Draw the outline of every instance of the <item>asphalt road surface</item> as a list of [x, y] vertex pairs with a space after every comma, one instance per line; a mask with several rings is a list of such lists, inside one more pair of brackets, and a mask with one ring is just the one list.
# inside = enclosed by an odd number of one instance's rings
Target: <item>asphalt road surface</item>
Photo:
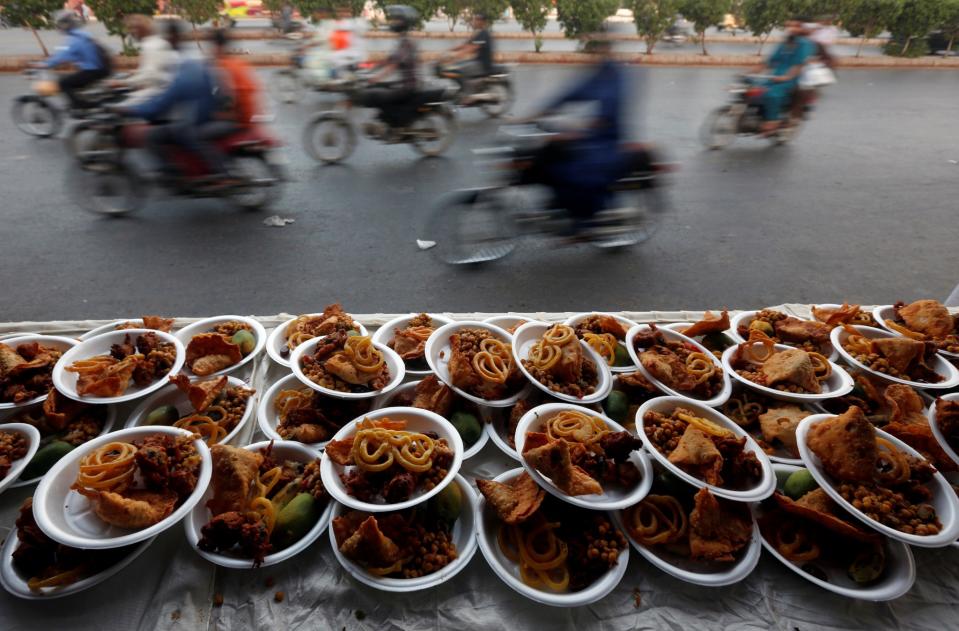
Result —
[[[123, 317], [151, 313], [185, 316], [315, 311], [336, 300], [355, 312], [720, 308], [749, 308], [788, 301], [877, 303], [946, 296], [957, 282], [955, 198], [959, 154], [954, 137], [957, 88], [954, 74], [946, 71], [847, 71], [829, 92], [793, 145], [779, 148], [744, 138], [722, 153], [702, 150], [697, 131], [707, 112], [723, 102], [731, 69], [632, 68], [635, 89], [630, 135], [656, 141], [682, 166], [669, 188], [672, 209], [655, 239], [634, 250], [612, 255], [584, 246], [559, 248], [543, 241], [527, 240], [509, 259], [475, 270], [446, 267], [416, 245], [434, 203], [444, 192], [484, 182], [469, 149], [488, 143], [497, 126], [472, 109], [462, 113], [459, 139], [445, 159], [421, 159], [407, 146], [386, 146], [364, 139], [346, 166], [318, 167], [302, 152], [300, 134], [306, 116], [320, 106], [316, 98], [297, 106], [274, 106], [294, 178], [269, 213], [244, 213], [212, 200], [157, 199], [133, 216], [120, 219], [97, 218], [79, 209], [63, 186], [70, 160], [60, 140], [35, 140], [20, 133], [6, 116], [0, 118], [4, 149], [0, 159], [0, 287], [0, 321]], [[515, 70], [520, 99], [516, 112], [524, 115], [582, 69], [526, 66]], [[0, 75], [0, 99], [7, 101], [27, 88], [23, 77]], [[263, 219], [274, 212], [296, 221], [282, 228], [264, 226]]]

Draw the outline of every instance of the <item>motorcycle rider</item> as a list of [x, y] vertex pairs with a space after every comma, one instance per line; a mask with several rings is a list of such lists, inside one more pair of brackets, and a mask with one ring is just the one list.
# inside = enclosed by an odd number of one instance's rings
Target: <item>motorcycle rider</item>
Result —
[[582, 130], [563, 133], [546, 146], [530, 170], [529, 177], [534, 181], [547, 184], [553, 190], [555, 203], [567, 210], [574, 218], [573, 239], [589, 227], [592, 217], [605, 206], [611, 185], [622, 176], [629, 165], [626, 154], [621, 150], [626, 80], [624, 71], [612, 56], [612, 41], [607, 32], [603, 31], [592, 36], [591, 50], [595, 53], [596, 62], [587, 76], [565, 93], [556, 98], [535, 119], [542, 118], [571, 103], [594, 103], [595, 116]]
[[55, 54], [37, 65], [49, 69], [71, 62], [78, 70], [62, 76], [58, 82], [60, 90], [67, 96], [73, 109], [83, 109], [89, 107], [89, 103], [80, 96], [78, 92], [96, 82], [106, 78], [110, 75], [112, 63], [106, 50], [87, 33], [80, 28], [81, 23], [74, 11], [64, 10], [56, 12], [54, 19], [56, 28], [67, 37], [67, 45]]
[[493, 74], [493, 38], [491, 33], [489, 20], [483, 12], [475, 12], [472, 16], [472, 24], [474, 31], [468, 40], [451, 50], [448, 55], [448, 63], [454, 64], [458, 62], [456, 82], [460, 85], [461, 92], [467, 95], [463, 100], [463, 104], [467, 106], [475, 102], [476, 98], [474, 86], [477, 79]]
[[814, 53], [814, 44], [806, 37], [805, 23], [795, 17], [786, 22], [787, 39], [779, 45], [768, 60], [752, 69], [751, 74], [762, 73], [774, 75], [771, 79], [764, 81], [766, 88], [763, 98], [763, 110], [764, 120], [761, 126], [761, 134], [767, 136], [775, 132], [783, 123], [783, 114], [795, 94], [803, 67]]
[[169, 41], [155, 32], [155, 25], [150, 17], [140, 14], [135, 14], [124, 17], [124, 24], [128, 34], [140, 43], [138, 70], [124, 80], [111, 82], [110, 86], [116, 88], [129, 87], [135, 90], [128, 98], [127, 104], [131, 105], [143, 102], [163, 91], [172, 80], [179, 62], [179, 54], [171, 45]]
[[[370, 87], [362, 91], [357, 98], [360, 105], [379, 109], [382, 120], [392, 127], [402, 127], [409, 118], [411, 106], [414, 101], [418, 86], [418, 57], [416, 47], [408, 35], [409, 30], [419, 21], [419, 13], [408, 5], [391, 5], [385, 8], [390, 30], [400, 36], [395, 49], [384, 62], [379, 65], [369, 82], [376, 87]], [[398, 78], [394, 87], [380, 87], [375, 84], [384, 84], [387, 79], [395, 74]]]

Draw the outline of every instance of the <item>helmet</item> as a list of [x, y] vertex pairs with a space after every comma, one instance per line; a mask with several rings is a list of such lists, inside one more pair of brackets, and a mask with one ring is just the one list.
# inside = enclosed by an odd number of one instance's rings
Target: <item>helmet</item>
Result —
[[391, 5], [386, 8], [386, 16], [390, 24], [390, 30], [394, 32], [400, 33], [409, 31], [419, 20], [419, 14], [417, 10], [407, 5]]
[[62, 10], [54, 13], [54, 23], [57, 29], [63, 31], [67, 31], [81, 27], [81, 23], [75, 12], [68, 10]]

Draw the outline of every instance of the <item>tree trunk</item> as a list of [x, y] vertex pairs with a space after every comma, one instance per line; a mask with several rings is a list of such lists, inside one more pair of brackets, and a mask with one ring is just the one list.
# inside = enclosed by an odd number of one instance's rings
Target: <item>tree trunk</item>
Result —
[[702, 54], [704, 55], [708, 55], [708, 53], [705, 44], [705, 28], [701, 33], [701, 38]]
[[955, 34], [953, 34], [950, 38], [946, 50], [947, 52], [951, 52], [954, 44], [955, 38]]
[[44, 43], [40, 37], [36, 29], [31, 27], [30, 29], [32, 33], [41, 47], [42, 50], [45, 57], [49, 56], [49, 52]]
[[762, 50], [771, 33], [771, 31], [764, 35], [760, 35], [760, 43], [759, 48], [757, 52], [757, 56], [761, 56]]
[[193, 31], [195, 42], [199, 50], [201, 51], [203, 50], [201, 44], [200, 37], [198, 37], [196, 24], [195, 23], [191, 23]]
[[900, 52], [900, 56], [905, 56], [913, 39], [913, 36], [908, 36]]
[[866, 33], [864, 32], [859, 44], [858, 49], [857, 47], [856, 57], [860, 57], [863, 46], [866, 39]]
[[450, 32], [454, 32], [456, 24], [457, 21], [455, 17], [451, 18], [448, 18]]
[[646, 38], [646, 49], [645, 54], [649, 55], [653, 54], [656, 43], [658, 38], [648, 37], [650, 38]]

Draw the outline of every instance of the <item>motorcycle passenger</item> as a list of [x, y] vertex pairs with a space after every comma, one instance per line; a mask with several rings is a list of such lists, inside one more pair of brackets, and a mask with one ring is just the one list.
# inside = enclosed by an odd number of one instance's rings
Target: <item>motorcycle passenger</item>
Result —
[[805, 37], [806, 31], [803, 21], [793, 18], [786, 23], [787, 39], [781, 43], [766, 62], [752, 69], [750, 73], [764, 73], [773, 75], [772, 79], [765, 81], [766, 90], [763, 96], [764, 120], [761, 127], [761, 135], [769, 135], [776, 131], [783, 122], [783, 115], [796, 91], [802, 70], [814, 51], [814, 44]]
[[383, 63], [378, 66], [375, 73], [370, 79], [370, 84], [384, 84], [388, 78], [395, 75], [397, 79], [393, 87], [379, 86], [367, 88], [360, 93], [358, 103], [366, 107], [377, 108], [383, 121], [393, 127], [403, 127], [410, 117], [418, 86], [417, 68], [418, 64], [418, 57], [415, 45], [409, 37], [408, 32], [419, 20], [419, 13], [411, 7], [404, 5], [390, 5], [386, 12], [391, 32], [399, 34], [399, 40], [395, 49]]
[[570, 103], [595, 103], [595, 116], [584, 129], [571, 133], [565, 133], [545, 148], [531, 170], [531, 176], [552, 188], [557, 203], [570, 212], [574, 220], [574, 236], [588, 227], [593, 216], [604, 207], [609, 194], [609, 187], [620, 178], [628, 167], [628, 161], [620, 146], [623, 136], [623, 119], [626, 82], [624, 70], [612, 57], [612, 41], [605, 32], [593, 37], [592, 49], [596, 54], [597, 61], [588, 75], [570, 90], [553, 101], [537, 118], [541, 118]]
[[472, 25], [475, 30], [469, 40], [452, 49], [448, 55], [449, 62], [456, 64], [457, 75], [455, 79], [460, 86], [461, 90], [468, 95], [464, 100], [464, 105], [468, 105], [475, 100], [474, 85], [477, 79], [491, 75], [494, 71], [493, 58], [493, 40], [487, 15], [477, 11], [472, 17]]
[[172, 80], [179, 62], [179, 54], [171, 45], [169, 41], [155, 32], [155, 25], [150, 17], [140, 14], [125, 16], [124, 24], [128, 34], [139, 42], [139, 65], [136, 71], [124, 80], [111, 82], [110, 86], [115, 88], [128, 87], [135, 90], [129, 97], [126, 103], [130, 105], [143, 102], [163, 91]]
[[214, 114], [222, 105], [215, 76], [207, 61], [200, 59], [184, 59], [179, 65], [174, 79], [163, 92], [140, 104], [112, 108], [118, 113], [125, 116], [144, 119], [153, 123], [146, 136], [146, 149], [157, 159], [162, 174], [168, 176], [184, 175], [181, 171], [168, 157], [170, 147], [178, 147], [201, 158], [207, 166], [213, 180], [226, 178], [226, 170], [222, 154], [208, 143], [202, 140], [200, 132], [206, 124], [214, 120]]
[[63, 64], [72, 63], [78, 70], [59, 78], [59, 89], [67, 96], [73, 109], [89, 108], [90, 104], [77, 93], [96, 82], [106, 78], [110, 75], [112, 63], [106, 50], [87, 33], [80, 28], [81, 24], [74, 11], [62, 10], [55, 14], [55, 24], [57, 29], [67, 36], [67, 46], [37, 65], [50, 69]]
[[366, 53], [363, 38], [363, 28], [361, 20], [353, 20], [348, 7], [336, 8], [335, 14], [328, 9], [321, 9], [314, 13], [314, 20], [318, 25], [311, 41], [303, 46], [299, 52], [300, 58], [299, 64], [309, 72], [314, 82], [318, 83], [337, 78], [341, 71], [358, 65], [366, 60]]

